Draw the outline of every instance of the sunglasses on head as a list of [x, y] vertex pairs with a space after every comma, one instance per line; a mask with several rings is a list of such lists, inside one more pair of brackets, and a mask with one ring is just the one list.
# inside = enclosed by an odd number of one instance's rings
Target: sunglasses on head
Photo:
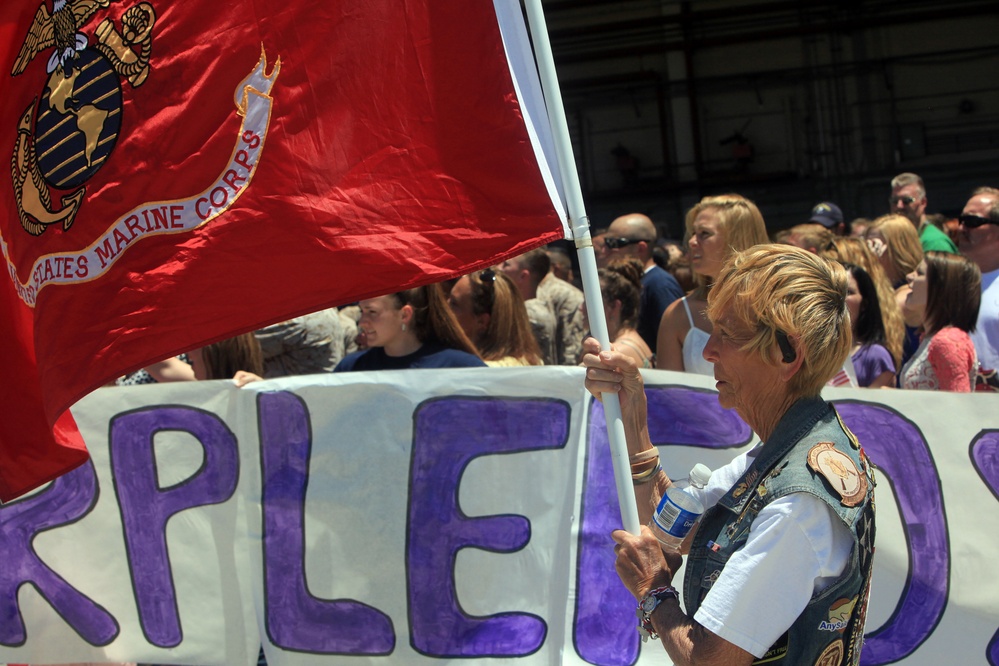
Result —
[[993, 219], [971, 214], [963, 214], [958, 217], [959, 223], [966, 228], [971, 229], [980, 227], [987, 224], [999, 225], [999, 221], [993, 220]]
[[479, 273], [479, 281], [488, 297], [489, 303], [488, 310], [491, 311], [495, 301], [495, 290], [496, 272], [491, 268], [486, 268]]
[[616, 238], [608, 237], [604, 237], [604, 244], [610, 249], [619, 249], [631, 244], [634, 244], [642, 242], [649, 242], [642, 239], [632, 239], [621, 237]]
[[911, 196], [891, 196], [889, 200], [891, 205], [896, 205], [900, 202], [907, 206], [912, 204], [916, 199]]

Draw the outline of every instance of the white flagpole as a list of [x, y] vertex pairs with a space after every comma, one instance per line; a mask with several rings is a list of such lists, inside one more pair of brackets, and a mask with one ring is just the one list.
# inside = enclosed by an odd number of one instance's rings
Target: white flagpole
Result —
[[[594, 251], [569, 135], [541, 0], [526, 0], [527, 14], [537, 62], [566, 197], [571, 230], [579, 259], [583, 289], [591, 331], [603, 349], [610, 349], [610, 340], [604, 313]], [[624, 529], [635, 535], [641, 533], [619, 399], [617, 393], [602, 395], [607, 424], [616, 486]]]

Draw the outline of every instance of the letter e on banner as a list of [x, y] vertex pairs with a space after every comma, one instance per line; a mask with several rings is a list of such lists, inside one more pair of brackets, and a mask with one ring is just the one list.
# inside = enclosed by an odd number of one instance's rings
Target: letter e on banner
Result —
[[526, 451], [564, 448], [568, 438], [570, 410], [565, 402], [539, 399], [443, 398], [426, 401], [415, 410], [415, 430], [412, 457], [407, 532], [407, 573], [412, 644], [422, 654], [438, 657], [523, 657], [538, 650], [543, 644], [548, 630], [543, 619], [528, 613], [507, 612], [484, 617], [471, 617], [460, 608], [454, 575], [455, 558], [461, 548], [474, 547], [496, 552], [511, 552], [521, 549], [530, 541], [530, 524], [524, 516], [512, 515], [467, 518], [458, 506], [458, 483], [466, 466], [478, 456]]

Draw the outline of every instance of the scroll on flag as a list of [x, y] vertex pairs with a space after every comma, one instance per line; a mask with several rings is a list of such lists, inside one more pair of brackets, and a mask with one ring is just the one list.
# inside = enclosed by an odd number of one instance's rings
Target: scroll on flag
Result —
[[83, 463], [87, 452], [67, 408], [88, 392], [124, 373], [214, 341], [316, 310], [460, 275], [566, 235], [567, 231], [526, 101], [538, 83], [510, 73], [531, 71], [517, 2], [402, 0], [289, 0], [274, 2], [221, 0], [43, 0], [5, 3], [0, 10], [0, 76], [4, 77], [0, 148], [10, 151], [9, 167], [0, 177], [0, 248], [6, 270], [0, 281], [3, 380], [0, 384], [0, 499], [9, 500]]

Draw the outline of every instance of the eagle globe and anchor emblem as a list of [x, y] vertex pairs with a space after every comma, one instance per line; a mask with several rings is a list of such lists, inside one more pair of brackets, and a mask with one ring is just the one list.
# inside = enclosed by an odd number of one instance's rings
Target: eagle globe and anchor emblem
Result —
[[[119, 32], [111, 19], [102, 20], [95, 32], [97, 43], [90, 47], [90, 38], [79, 31], [98, 10], [108, 8], [112, 0], [54, 0], [52, 13], [44, 4], [39, 6], [11, 72], [17, 77], [40, 52], [53, 48], [45, 69], [49, 76], [40, 94], [27, 108], [21, 117], [12, 162], [12, 179], [21, 225], [27, 233], [37, 237], [53, 224], [60, 224], [65, 231], [70, 228], [83, 200], [86, 182], [93, 177], [110, 156], [116, 144], [122, 124], [122, 88], [119, 78], [124, 78], [134, 87], [141, 86], [148, 76], [155, 11], [150, 4], [143, 2], [128, 8], [121, 18], [123, 32]], [[50, 188], [71, 193], [61, 197], [61, 208], [54, 207]]]

